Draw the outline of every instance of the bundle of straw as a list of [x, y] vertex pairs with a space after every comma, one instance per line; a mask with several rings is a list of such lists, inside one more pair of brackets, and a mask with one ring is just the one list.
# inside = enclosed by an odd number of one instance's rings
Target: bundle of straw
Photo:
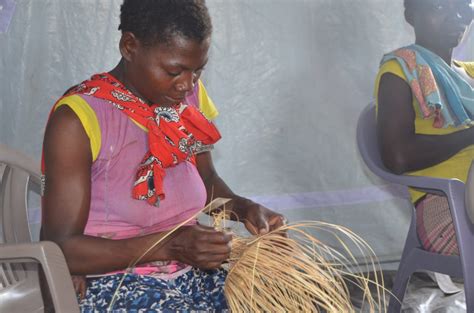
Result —
[[[323, 222], [302, 222], [302, 223], [286, 225], [276, 230], [263, 235], [246, 237], [234, 236], [232, 242], [232, 252], [227, 266], [229, 271], [225, 283], [225, 294], [230, 310], [234, 312], [324, 312], [331, 313], [356, 312], [351, 302], [347, 284], [347, 278], [364, 292], [364, 301], [370, 312], [385, 312], [385, 291], [383, 281], [379, 282], [378, 269], [374, 252], [361, 238], [346, 228]], [[225, 205], [230, 199], [216, 198], [194, 216], [181, 223], [164, 235], [133, 262], [129, 265], [129, 270], [136, 266], [144, 256], [157, 247], [160, 243], [177, 229], [196, 217], [200, 212], [211, 212], [220, 207], [224, 207], [221, 213], [214, 215], [214, 227], [224, 230], [226, 214]], [[342, 251], [330, 247], [309, 234], [308, 230], [325, 231], [333, 235], [342, 246]], [[351, 270], [351, 265], [358, 264], [346, 241], [350, 242], [365, 256], [369, 259], [369, 271]], [[116, 290], [108, 309], [112, 310], [117, 294], [126, 275], [124, 275]], [[361, 274], [354, 273], [375, 272], [374, 281]], [[376, 297], [372, 296], [370, 286], [376, 289]], [[287, 233], [291, 236], [283, 235]]]
[[[367, 244], [347, 229], [339, 226], [320, 222], [305, 222], [285, 226], [276, 231], [257, 237], [234, 237], [232, 244], [232, 251], [229, 266], [229, 271], [225, 284], [225, 293], [230, 310], [236, 312], [356, 312], [351, 302], [346, 280], [350, 277], [350, 283], [356, 284], [363, 292], [365, 305], [370, 312], [383, 312], [385, 308], [385, 297], [383, 283], [377, 281], [379, 275], [375, 275], [375, 281], [371, 281], [368, 277], [355, 274], [349, 269], [349, 265], [357, 262], [348, 247], [336, 232], [344, 235], [370, 258], [373, 271], [377, 271], [375, 257]], [[307, 231], [308, 229], [328, 231], [336, 236], [344, 248], [342, 253], [311, 236]], [[371, 284], [376, 290], [377, 296], [373, 297], [370, 288]], [[291, 237], [282, 236], [280, 231], [289, 231]]]

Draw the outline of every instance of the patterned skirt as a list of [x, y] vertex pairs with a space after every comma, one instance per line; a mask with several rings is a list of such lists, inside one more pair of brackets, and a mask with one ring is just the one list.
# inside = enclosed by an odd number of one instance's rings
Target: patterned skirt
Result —
[[224, 293], [224, 284], [227, 272], [221, 269], [210, 271], [203, 271], [196, 268], [191, 270], [173, 279], [166, 280], [144, 275], [127, 274], [117, 294], [115, 303], [111, 311], [107, 311], [114, 294], [123, 274], [111, 275], [87, 279], [87, 289], [85, 298], [80, 303], [81, 312], [160, 312], [224, 312], [228, 311]]
[[428, 194], [427, 196], [416, 204], [417, 232], [420, 239], [425, 250], [445, 255], [459, 255], [453, 222], [450, 211], [448, 202], [446, 197]]

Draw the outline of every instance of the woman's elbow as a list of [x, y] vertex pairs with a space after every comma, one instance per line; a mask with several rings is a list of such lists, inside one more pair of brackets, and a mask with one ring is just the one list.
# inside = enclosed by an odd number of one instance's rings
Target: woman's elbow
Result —
[[402, 153], [393, 151], [389, 153], [382, 153], [382, 159], [383, 163], [387, 169], [391, 172], [395, 174], [400, 175], [408, 171], [408, 163], [406, 159]]

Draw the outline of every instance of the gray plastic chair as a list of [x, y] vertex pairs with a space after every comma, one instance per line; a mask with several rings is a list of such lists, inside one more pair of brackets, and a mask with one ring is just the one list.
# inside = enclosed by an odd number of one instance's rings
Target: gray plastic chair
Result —
[[[464, 183], [456, 179], [447, 179], [431, 178], [418, 176], [396, 175], [390, 172], [383, 164], [379, 150], [376, 129], [375, 105], [371, 104], [362, 111], [359, 119], [357, 129], [357, 142], [360, 153], [368, 168], [379, 177], [390, 182], [407, 186], [429, 193], [443, 195], [447, 197], [454, 224], [460, 256], [446, 256], [424, 250], [418, 238], [416, 230], [416, 218], [415, 209], [412, 205], [412, 218], [399, 267], [395, 278], [388, 309], [388, 313], [400, 312], [401, 306], [410, 277], [415, 271], [425, 270], [464, 278], [464, 284], [467, 312], [474, 312], [474, 227], [467, 213], [470, 207], [465, 208], [465, 196], [469, 199], [474, 187], [474, 183], [468, 183], [473, 185], [472, 188], [466, 188]], [[474, 180], [470, 176], [469, 181]], [[468, 200], [466, 204], [471, 205]]]
[[3, 175], [0, 170], [0, 214], [1, 224], [0, 235], [4, 242], [0, 246], [0, 312], [16, 313], [35, 312], [45, 312], [45, 307], [42, 299], [39, 281], [38, 264], [42, 267], [49, 287], [53, 304], [56, 312], [80, 312], [69, 271], [63, 253], [55, 243], [45, 241], [33, 243], [28, 223], [27, 194], [29, 186], [41, 190], [40, 174], [35, 162], [27, 157], [0, 144], [0, 164], [3, 164]]

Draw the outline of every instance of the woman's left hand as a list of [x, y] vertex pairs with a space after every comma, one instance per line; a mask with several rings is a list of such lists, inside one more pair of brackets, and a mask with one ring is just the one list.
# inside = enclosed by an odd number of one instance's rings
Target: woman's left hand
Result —
[[254, 235], [260, 235], [265, 234], [287, 224], [287, 220], [284, 216], [273, 211], [257, 203], [250, 202], [243, 207], [241, 207], [237, 210], [233, 211], [238, 215], [239, 220], [245, 225], [248, 231]]

